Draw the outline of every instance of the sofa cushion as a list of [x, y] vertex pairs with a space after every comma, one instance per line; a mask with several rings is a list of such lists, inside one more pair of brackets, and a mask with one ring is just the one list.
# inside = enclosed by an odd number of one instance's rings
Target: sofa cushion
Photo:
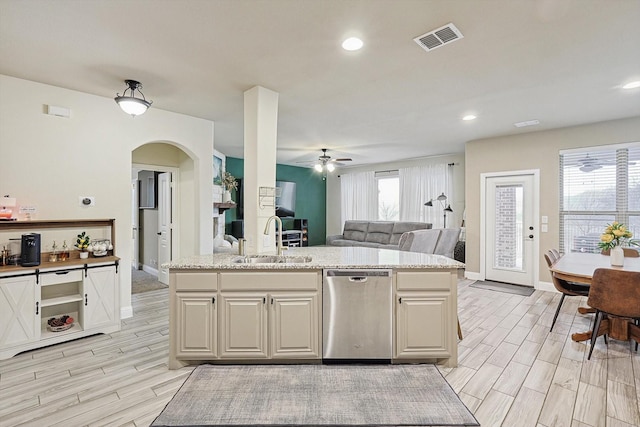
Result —
[[367, 242], [382, 244], [389, 244], [391, 235], [394, 227], [394, 222], [370, 222], [367, 230], [367, 234], [365, 240]]
[[369, 223], [369, 221], [345, 221], [343, 233], [343, 238], [346, 240], [351, 240], [361, 242], [365, 241], [366, 236]]
[[437, 243], [433, 253], [439, 255], [443, 255], [450, 258], [454, 258], [454, 252], [456, 244], [459, 238], [461, 229], [459, 228], [446, 228], [442, 229]]
[[429, 223], [417, 222], [395, 222], [393, 228], [392, 234], [389, 241], [390, 244], [399, 244], [400, 239], [402, 235], [406, 232], [422, 229], [430, 229], [433, 225]]
[[401, 237], [399, 244], [399, 249], [403, 251], [420, 252], [429, 254], [433, 254], [441, 231], [440, 229], [425, 229], [423, 230], [417, 230], [404, 233]]

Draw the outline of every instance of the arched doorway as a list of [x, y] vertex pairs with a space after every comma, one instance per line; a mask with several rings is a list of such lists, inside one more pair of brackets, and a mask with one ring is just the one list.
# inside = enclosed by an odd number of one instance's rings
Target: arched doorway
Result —
[[[145, 271], [147, 280], [151, 274], [158, 282], [168, 285], [168, 270], [161, 268], [162, 264], [180, 256], [181, 241], [180, 212], [178, 205], [182, 192], [193, 193], [194, 182], [181, 179], [182, 175], [193, 170], [193, 160], [179, 145], [169, 142], [152, 142], [140, 146], [132, 151], [132, 173], [131, 200], [132, 210], [132, 292], [136, 292], [134, 277], [141, 277], [136, 271]], [[142, 290], [151, 290], [155, 288], [147, 283]]]

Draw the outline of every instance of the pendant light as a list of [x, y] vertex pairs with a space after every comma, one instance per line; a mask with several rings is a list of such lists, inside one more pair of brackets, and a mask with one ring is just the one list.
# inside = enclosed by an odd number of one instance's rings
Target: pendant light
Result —
[[[121, 97], [120, 93], [114, 98], [122, 110], [128, 114], [132, 115], [134, 117], [145, 113], [152, 103], [152, 101], [147, 101], [140, 89], [143, 85], [139, 82], [134, 80], [125, 80], [125, 84], [128, 86], [123, 93]], [[135, 96], [136, 91], [143, 97], [141, 98]], [[131, 93], [127, 96], [127, 89]]]

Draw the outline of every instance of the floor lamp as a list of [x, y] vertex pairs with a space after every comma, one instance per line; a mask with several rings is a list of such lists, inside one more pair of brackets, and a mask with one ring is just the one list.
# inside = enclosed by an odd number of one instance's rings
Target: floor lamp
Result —
[[[446, 204], [447, 197], [443, 192], [442, 194], [438, 196], [435, 200], [439, 201], [443, 209], [443, 228], [446, 228], [446, 218], [447, 212], [453, 212], [452, 207], [451, 209], [450, 204]], [[433, 203], [434, 199], [431, 199], [423, 205], [433, 207]]]

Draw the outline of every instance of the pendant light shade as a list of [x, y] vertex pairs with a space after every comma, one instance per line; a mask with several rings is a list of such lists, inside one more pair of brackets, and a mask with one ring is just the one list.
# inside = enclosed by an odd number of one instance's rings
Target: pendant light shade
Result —
[[[133, 80], [125, 80], [126, 85], [129, 86], [125, 90], [122, 95], [119, 94], [114, 98], [123, 111], [133, 116], [134, 117], [145, 113], [152, 103], [152, 101], [147, 101], [140, 89], [142, 86], [140, 82]], [[141, 98], [135, 96], [136, 91], [143, 97]], [[131, 92], [127, 97], [127, 91]]]

